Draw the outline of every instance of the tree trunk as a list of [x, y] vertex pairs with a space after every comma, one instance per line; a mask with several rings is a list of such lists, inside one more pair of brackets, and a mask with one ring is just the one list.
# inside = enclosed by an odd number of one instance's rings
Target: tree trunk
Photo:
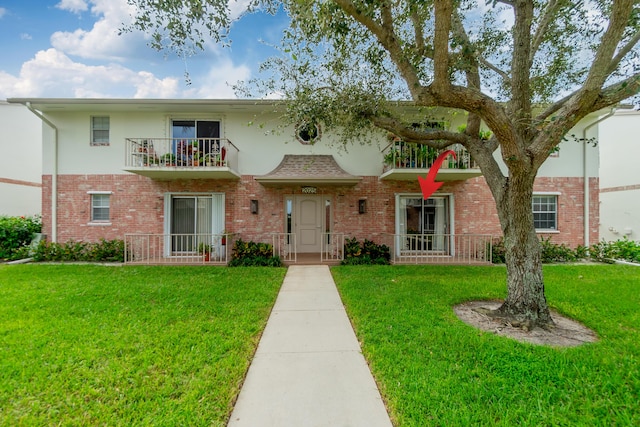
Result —
[[532, 206], [533, 181], [536, 174], [522, 173], [515, 176], [511, 174], [504, 195], [503, 202], [498, 208], [503, 231], [506, 254], [505, 259], [507, 270], [507, 297], [501, 307], [493, 314], [497, 317], [508, 318], [511, 322], [529, 329], [536, 326], [546, 328], [553, 324], [544, 292], [544, 285], [541, 258], [541, 249], [540, 242], [534, 228]]

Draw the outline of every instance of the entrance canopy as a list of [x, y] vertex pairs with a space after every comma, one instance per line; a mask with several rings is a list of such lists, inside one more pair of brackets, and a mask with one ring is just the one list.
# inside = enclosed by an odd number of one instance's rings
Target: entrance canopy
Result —
[[343, 170], [337, 163], [332, 155], [285, 155], [280, 164], [272, 171], [268, 174], [254, 177], [257, 181], [264, 185], [281, 185], [285, 184], [296, 185], [313, 185], [317, 184], [334, 185], [354, 185], [361, 181], [361, 177], [352, 175]]

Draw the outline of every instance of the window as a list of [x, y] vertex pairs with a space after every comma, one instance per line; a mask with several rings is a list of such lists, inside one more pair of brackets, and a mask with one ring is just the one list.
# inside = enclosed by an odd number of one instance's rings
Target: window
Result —
[[557, 230], [557, 195], [533, 195], [532, 206], [534, 218], [534, 225], [537, 230]]
[[224, 194], [219, 193], [207, 194], [176, 194], [166, 193], [165, 198], [165, 233], [170, 235], [166, 241], [165, 252], [167, 256], [174, 255], [178, 256], [185, 253], [196, 252], [201, 244], [212, 245], [218, 244], [213, 239], [214, 235], [223, 233], [225, 224], [224, 205]]
[[109, 145], [109, 138], [110, 118], [107, 116], [96, 116], [91, 118], [91, 146], [102, 146]]
[[312, 145], [316, 143], [321, 137], [321, 130], [319, 125], [315, 123], [310, 123], [304, 122], [299, 124], [296, 128], [296, 137], [301, 144], [306, 145]]
[[452, 231], [450, 220], [449, 197], [445, 195], [433, 196], [426, 200], [418, 195], [397, 195], [396, 215], [397, 223], [397, 234], [404, 236], [402, 241], [398, 243], [398, 249], [403, 250], [427, 250], [448, 252], [451, 244], [449, 235]]
[[110, 219], [110, 194], [101, 194], [91, 194], [91, 222], [108, 222]]
[[205, 164], [212, 166], [220, 166], [224, 163], [227, 148], [220, 138], [221, 132], [221, 122], [210, 120], [192, 120], [174, 119], [171, 123], [171, 135], [173, 139], [171, 149], [175, 156], [175, 160], [179, 166], [193, 166], [196, 160], [205, 162]]

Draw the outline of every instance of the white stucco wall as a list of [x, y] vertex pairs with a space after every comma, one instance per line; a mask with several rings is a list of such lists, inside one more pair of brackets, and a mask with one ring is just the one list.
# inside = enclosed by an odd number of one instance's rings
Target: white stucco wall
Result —
[[620, 239], [625, 236], [633, 240], [640, 241], [640, 169], [637, 164], [640, 157], [640, 111], [620, 110], [613, 116], [604, 121], [600, 128], [599, 148], [600, 152], [600, 236], [602, 240], [611, 241]]
[[3, 101], [0, 104], [0, 145], [3, 153], [0, 157], [0, 215], [15, 216], [41, 214], [41, 195], [42, 155], [41, 146], [42, 140], [41, 121], [23, 105], [9, 104]]
[[[314, 145], [303, 145], [296, 140], [293, 129], [281, 129], [277, 132], [270, 132], [278, 126], [278, 115], [257, 113], [255, 109], [231, 108], [218, 105], [214, 108], [189, 105], [175, 112], [157, 111], [131, 103], [109, 104], [103, 109], [100, 105], [83, 108], [76, 106], [69, 111], [54, 109], [47, 110], [45, 114], [59, 129], [59, 174], [124, 174], [125, 138], [166, 138], [170, 136], [170, 119], [204, 119], [221, 121], [221, 137], [230, 139], [239, 149], [241, 154], [238, 169], [241, 174], [254, 175], [267, 174], [279, 164], [284, 154], [332, 154], [340, 166], [352, 175], [381, 175], [383, 166], [381, 150], [389, 143], [381, 132], [379, 145], [348, 144], [345, 149], [336, 136], [324, 130], [322, 139]], [[584, 161], [585, 145], [576, 141], [571, 135], [582, 138], [584, 128], [598, 119], [598, 115], [592, 115], [584, 120], [570, 132], [557, 157], [550, 157], [540, 169], [539, 176], [560, 177], [582, 177], [585, 173]], [[91, 116], [108, 115], [110, 119], [110, 145], [93, 147], [89, 144]], [[589, 177], [599, 176], [598, 148], [586, 146], [586, 172]], [[44, 155], [46, 159], [53, 159], [53, 130], [44, 126]], [[53, 162], [47, 160], [43, 173], [50, 174], [53, 170]], [[598, 125], [588, 129], [587, 137], [597, 137]], [[456, 129], [463, 116], [459, 115], [449, 128]]]
[[[348, 146], [346, 150], [338, 148], [340, 144], [332, 135], [325, 132], [319, 142], [313, 145], [303, 145], [295, 139], [293, 129], [286, 129], [276, 133], [270, 132], [274, 127], [270, 124], [277, 118], [261, 115], [257, 120], [253, 113], [198, 113], [102, 112], [98, 111], [76, 112], [53, 112], [45, 114], [58, 127], [58, 174], [83, 174], [87, 173], [108, 174], [122, 174], [125, 158], [125, 138], [168, 138], [170, 134], [170, 119], [197, 119], [218, 120], [222, 122], [221, 137], [229, 139], [239, 149], [241, 154], [238, 166], [240, 174], [260, 175], [266, 174], [278, 166], [284, 154], [333, 154], [338, 164], [350, 173], [356, 175], [380, 175], [382, 168], [380, 149], [385, 146], [373, 148], [356, 144]], [[108, 115], [110, 119], [110, 146], [90, 146], [90, 118], [97, 115]], [[53, 158], [53, 132], [49, 129], [45, 129], [44, 153], [47, 159]], [[47, 162], [43, 173], [50, 174], [53, 170], [53, 162]], [[383, 137], [381, 143], [386, 143]]]

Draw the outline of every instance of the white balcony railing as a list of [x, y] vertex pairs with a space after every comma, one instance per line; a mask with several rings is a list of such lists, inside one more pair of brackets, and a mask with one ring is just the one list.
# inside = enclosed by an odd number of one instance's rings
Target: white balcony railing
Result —
[[384, 160], [384, 170], [385, 172], [391, 169], [427, 169], [431, 167], [440, 153], [449, 150], [455, 151], [456, 156], [455, 160], [451, 155], [447, 157], [441, 167], [444, 169], [470, 169], [477, 168], [477, 166], [466, 149], [461, 144], [455, 144], [450, 146], [443, 150], [437, 150], [422, 144], [408, 143], [401, 141], [397, 141], [387, 147], [383, 150]]
[[125, 234], [125, 263], [150, 264], [215, 264], [226, 265], [230, 258], [232, 243], [232, 235], [224, 234]]
[[154, 168], [163, 167], [186, 168], [227, 167], [237, 170], [238, 158], [238, 148], [227, 139], [217, 138], [202, 138], [186, 139], [164, 138], [126, 138], [125, 164], [126, 168]]

